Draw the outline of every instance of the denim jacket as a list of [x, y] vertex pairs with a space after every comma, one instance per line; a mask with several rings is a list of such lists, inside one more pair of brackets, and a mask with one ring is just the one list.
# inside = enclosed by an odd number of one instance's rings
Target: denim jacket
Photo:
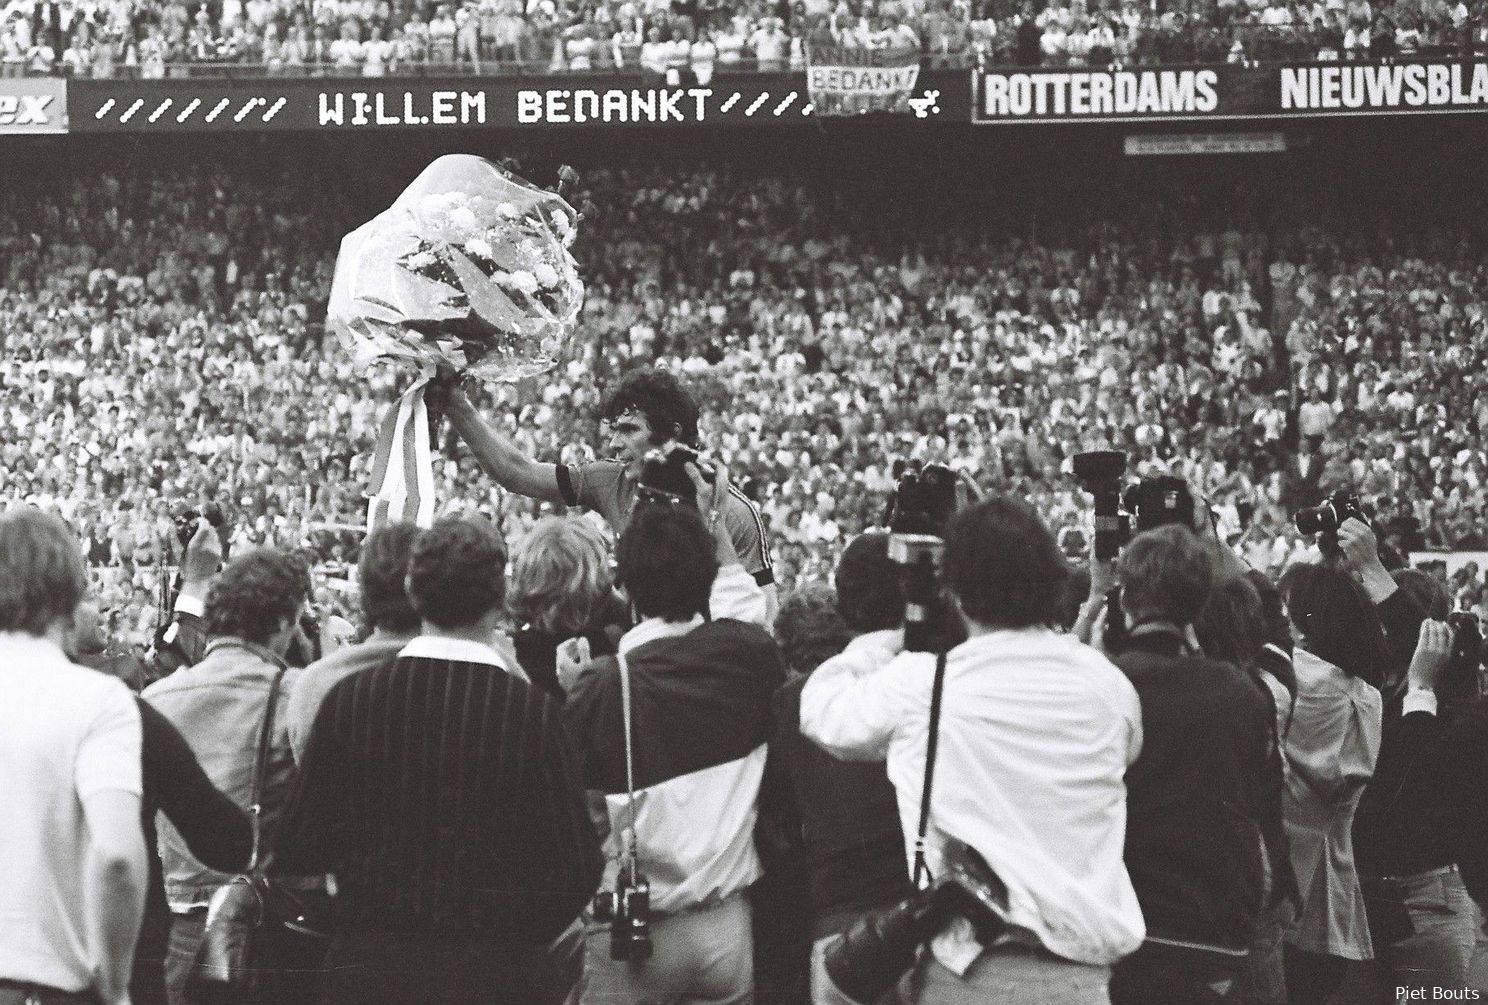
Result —
[[[198, 665], [182, 668], [147, 688], [142, 696], [170, 720], [188, 742], [207, 775], [216, 786], [246, 810], [252, 801], [252, 778], [257, 745], [270, 687], [284, 664], [278, 656], [262, 646], [236, 638], [214, 638]], [[164, 869], [166, 895], [172, 910], [178, 913], [205, 906], [213, 891], [230, 880], [230, 875], [211, 870], [191, 856], [182, 837], [167, 819], [159, 817], [159, 849]], [[284, 712], [287, 694], [299, 671], [291, 669], [285, 674], [277, 707], [262, 791], [263, 848], [268, 848], [292, 788], [294, 770]]]

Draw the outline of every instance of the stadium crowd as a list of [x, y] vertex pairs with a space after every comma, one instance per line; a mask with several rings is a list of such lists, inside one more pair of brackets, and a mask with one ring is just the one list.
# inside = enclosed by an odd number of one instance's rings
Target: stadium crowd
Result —
[[426, 73], [580, 72], [639, 69], [654, 74], [687, 74], [706, 84], [716, 70], [801, 68], [810, 44], [828, 42], [865, 50], [920, 52], [929, 65], [1093, 66], [1466, 56], [1488, 49], [1488, 9], [1482, 0], [1388, 0], [1225, 0], [1140, 4], [1133, 0], [1054, 0], [1018, 3], [1013, 0], [793, 0], [732, 5], [696, 0], [606, 0], [594, 4], [551, 0], [468, 0], [412, 3], [383, 0], [207, 0], [9, 0], [0, 11], [0, 74], [107, 78], [231, 72], [236, 63], [272, 75], [382, 76]]
[[[1484, 549], [1487, 277], [1473, 232], [1408, 235], [1384, 254], [1360, 232], [1302, 226], [1284, 214], [1223, 217], [1149, 198], [1064, 207], [1033, 232], [968, 224], [955, 203], [911, 208], [888, 193], [845, 192], [796, 178], [696, 169], [680, 175], [623, 167], [585, 172], [576, 199], [586, 217], [578, 251], [589, 295], [566, 357], [549, 380], [472, 390], [476, 404], [532, 457], [580, 463], [607, 449], [598, 434], [600, 396], [627, 368], [646, 362], [683, 375], [702, 409], [701, 442], [734, 470], [769, 525], [781, 587], [823, 576], [843, 540], [878, 521], [899, 462], [938, 462], [1036, 502], [1070, 555], [1083, 554], [1089, 502], [1069, 475], [1075, 450], [1111, 444], [1132, 455], [1134, 477], [1167, 471], [1188, 479], [1211, 501], [1220, 534], [1259, 569], [1278, 571], [1306, 545], [1287, 515], [1338, 488], [1358, 490], [1374, 508], [1394, 551]], [[264, 177], [228, 171], [107, 174], [67, 185], [25, 183], [6, 194], [0, 225], [0, 456], [3, 499], [56, 508], [79, 529], [119, 637], [140, 646], [154, 626], [167, 569], [180, 557], [168, 507], [218, 505], [227, 517], [230, 550], [271, 543], [313, 549], [322, 606], [346, 614], [345, 571], [354, 560], [375, 427], [404, 376], [388, 368], [361, 375], [322, 325], [338, 237], [370, 214], [311, 171]], [[491, 485], [448, 431], [436, 464], [440, 507], [483, 511], [514, 541], [546, 508]], [[1487, 614], [1481, 579], [1460, 583], [1461, 607]]]

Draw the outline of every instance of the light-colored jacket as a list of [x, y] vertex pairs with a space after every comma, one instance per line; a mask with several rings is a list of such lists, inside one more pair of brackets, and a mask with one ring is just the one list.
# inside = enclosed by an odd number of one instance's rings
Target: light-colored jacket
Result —
[[[236, 638], [212, 639], [200, 664], [180, 669], [147, 688], [142, 696], [169, 719], [186, 740], [212, 783], [246, 810], [250, 805], [255, 754], [270, 688], [283, 663], [267, 648]], [[205, 906], [214, 890], [232, 878], [197, 862], [174, 827], [163, 815], [159, 819], [159, 849], [164, 869], [166, 896], [174, 912]], [[277, 822], [291, 793], [294, 771], [283, 703], [299, 671], [289, 669], [282, 685], [262, 790], [264, 845], [270, 848]]]
[[1364, 789], [1372, 777], [1381, 745], [1382, 701], [1379, 690], [1300, 648], [1293, 654], [1298, 691], [1285, 748], [1288, 769], [1283, 811], [1292, 864], [1303, 899], [1302, 912], [1285, 934], [1286, 943], [1307, 951], [1356, 960], [1372, 959], [1373, 954], [1362, 893], [1354, 861], [1351, 832], [1354, 815]]

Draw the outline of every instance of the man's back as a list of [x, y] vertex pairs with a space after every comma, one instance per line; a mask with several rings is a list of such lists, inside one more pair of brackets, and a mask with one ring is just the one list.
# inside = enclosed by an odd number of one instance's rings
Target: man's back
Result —
[[1136, 687], [1142, 705], [1143, 749], [1127, 773], [1128, 822], [1125, 859], [1152, 935], [1238, 948], [1248, 945], [1260, 909], [1264, 885], [1261, 842], [1265, 779], [1274, 720], [1270, 703], [1257, 684], [1232, 665], [1196, 655], [1180, 654], [1178, 641], [1138, 637], [1115, 661]]
[[140, 793], [141, 759], [140, 721], [133, 697], [119, 680], [68, 663], [57, 648], [30, 636], [0, 632], [0, 786], [0, 938], [0, 978], [76, 991], [91, 986], [99, 963], [97, 947], [88, 945], [87, 902], [83, 884], [89, 840], [82, 801], [102, 788]]
[[289, 873], [333, 872], [338, 878], [337, 922], [348, 929], [482, 933], [526, 944], [547, 944], [568, 926], [597, 887], [600, 869], [597, 844], [555, 702], [492, 662], [478, 662], [452, 649], [446, 657], [421, 637], [394, 662], [357, 673], [333, 687], [322, 703], [301, 766], [302, 780], [275, 855], [278, 867]]

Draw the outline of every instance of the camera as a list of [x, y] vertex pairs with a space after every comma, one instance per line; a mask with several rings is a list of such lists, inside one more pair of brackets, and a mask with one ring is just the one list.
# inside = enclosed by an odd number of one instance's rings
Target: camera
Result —
[[592, 904], [593, 914], [596, 920], [610, 925], [611, 937], [610, 953], [612, 960], [638, 962], [651, 958], [653, 948], [650, 933], [649, 883], [645, 876], [637, 871], [622, 868], [617, 878], [614, 890], [602, 890], [596, 894]]
[[887, 556], [899, 569], [906, 606], [904, 622], [904, 647], [907, 651], [939, 653], [948, 645], [950, 624], [940, 597], [939, 575], [944, 553], [943, 531], [957, 507], [957, 476], [948, 468], [934, 464], [923, 467], [907, 466], [900, 468], [899, 480], [889, 506], [887, 521], [890, 529]]
[[1103, 450], [1078, 453], [1073, 458], [1074, 477], [1083, 489], [1094, 496], [1094, 545], [1095, 557], [1099, 562], [1115, 559], [1131, 536], [1130, 516], [1122, 510], [1121, 479], [1125, 471], [1127, 459], [1123, 452]]
[[182, 554], [199, 527], [200, 519], [205, 518], [210, 526], [216, 531], [220, 540], [224, 561], [227, 557], [229, 537], [227, 521], [220, 506], [214, 503], [207, 503], [199, 508], [189, 505], [176, 509], [171, 516], [179, 550]]
[[1327, 537], [1335, 537], [1340, 526], [1349, 518], [1356, 518], [1368, 524], [1368, 519], [1357, 496], [1351, 492], [1340, 490], [1328, 496], [1320, 505], [1299, 510], [1293, 515], [1294, 523], [1299, 532], [1308, 536], [1321, 534]]
[[977, 940], [990, 947], [1007, 929], [1007, 889], [977, 852], [958, 842], [949, 842], [944, 874], [929, 886], [895, 906], [860, 919], [827, 950], [824, 961], [827, 974], [838, 991], [857, 1002], [874, 1002], [890, 990], [914, 964], [920, 946], [931, 940], [950, 920], [961, 916], [971, 922]]
[[1480, 670], [1483, 648], [1483, 636], [1477, 616], [1468, 610], [1449, 613], [1446, 620], [1453, 633], [1451, 654], [1442, 678], [1437, 687], [1438, 696], [1452, 703], [1466, 702], [1478, 697], [1480, 689]]
[[958, 507], [958, 478], [950, 468], [938, 464], [920, 465], [913, 463], [896, 462], [894, 469], [896, 484], [884, 521], [892, 533], [943, 536], [946, 527]]
[[667, 505], [685, 505], [697, 508], [696, 488], [686, 469], [687, 464], [698, 464], [704, 480], [711, 484], [716, 476], [712, 469], [699, 463], [697, 452], [685, 446], [675, 445], [665, 452], [659, 449], [649, 451], [643, 460], [639, 481], [637, 501]]

